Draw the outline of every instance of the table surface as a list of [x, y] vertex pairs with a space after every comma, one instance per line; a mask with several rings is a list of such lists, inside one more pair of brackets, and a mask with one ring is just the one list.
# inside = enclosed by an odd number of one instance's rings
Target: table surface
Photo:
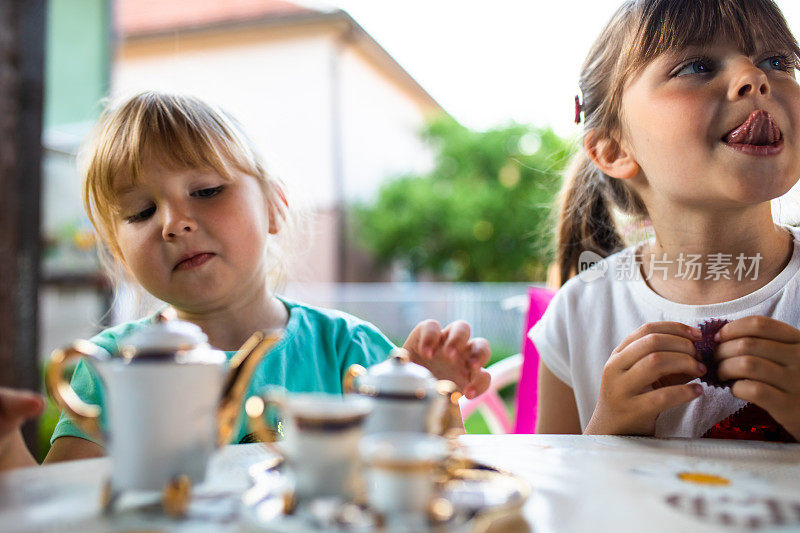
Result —
[[[654, 531], [800, 531], [800, 444], [785, 445], [738, 441], [696, 440], [564, 435], [471, 435], [460, 437], [472, 459], [512, 472], [530, 482], [533, 492], [522, 511], [531, 529], [537, 532], [629, 531], [638, 533]], [[266, 458], [269, 454], [258, 444], [226, 447], [214, 456], [206, 483], [197, 487], [187, 520], [169, 520], [139, 505], [136, 512], [120, 512], [111, 519], [100, 517], [100, 492], [111, 466], [109, 459], [92, 459], [10, 471], [0, 475], [0, 530], [5, 532], [26, 531], [123, 531], [142, 530], [181, 531], [251, 531], [241, 523], [241, 495], [250, 485], [247, 467]]]

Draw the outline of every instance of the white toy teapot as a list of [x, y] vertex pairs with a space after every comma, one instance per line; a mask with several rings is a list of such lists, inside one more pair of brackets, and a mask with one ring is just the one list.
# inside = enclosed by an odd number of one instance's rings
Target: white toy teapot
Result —
[[[140, 329], [120, 340], [118, 356], [110, 357], [106, 351], [87, 341], [76, 341], [72, 346], [53, 351], [45, 377], [48, 391], [56, 403], [65, 410], [81, 430], [107, 446], [113, 463], [112, 474], [104, 495], [104, 506], [108, 511], [122, 490], [164, 490], [164, 509], [171, 514], [182, 514], [188, 504], [190, 486], [204, 479], [209, 458], [216, 447], [228, 443], [233, 435], [242, 402], [253, 372], [278, 336], [255, 332], [227, 364], [225, 352], [212, 349], [207, 343], [207, 337], [197, 325], [187, 322], [173, 320], [158, 322]], [[101, 433], [99, 421], [101, 410], [99, 406], [83, 403], [63, 376], [65, 363], [76, 357], [84, 357], [104, 382], [107, 430]]]
[[374, 399], [374, 409], [365, 422], [364, 433], [370, 434], [388, 431], [405, 431], [444, 434], [456, 420], [460, 420], [460, 413], [457, 401], [459, 394], [454, 383], [448, 380], [437, 380], [425, 367], [411, 362], [407, 351], [401, 348], [394, 349], [388, 359], [367, 369], [360, 365], [351, 365], [345, 375], [343, 385], [345, 393], [357, 393]]

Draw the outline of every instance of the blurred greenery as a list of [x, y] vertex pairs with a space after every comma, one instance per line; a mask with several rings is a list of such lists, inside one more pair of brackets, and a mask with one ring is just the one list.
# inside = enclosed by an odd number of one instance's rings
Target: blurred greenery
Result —
[[60, 410], [48, 397], [46, 409], [39, 419], [38, 432], [38, 439], [37, 460], [41, 463], [44, 459], [49, 451], [50, 447], [50, 440], [60, 415]]
[[[42, 383], [41, 390], [46, 398], [46, 406], [43, 414], [39, 417], [38, 422], [36, 459], [41, 463], [49, 451], [50, 447], [50, 439], [60, 416], [60, 410], [47, 393], [44, 384], [44, 374], [46, 367], [40, 369], [41, 383]], [[68, 382], [71, 378], [74, 367], [65, 368], [64, 377]]]
[[430, 273], [440, 278], [455, 281], [529, 281], [545, 279], [547, 266], [552, 260], [552, 214], [562, 172], [572, 152], [572, 143], [559, 137], [551, 129], [515, 124], [482, 132], [470, 130], [448, 116], [431, 121], [422, 137], [435, 151], [435, 167], [430, 174], [401, 176], [382, 185], [374, 203], [357, 205], [353, 208], [358, 240], [384, 265], [397, 261], [414, 274]]

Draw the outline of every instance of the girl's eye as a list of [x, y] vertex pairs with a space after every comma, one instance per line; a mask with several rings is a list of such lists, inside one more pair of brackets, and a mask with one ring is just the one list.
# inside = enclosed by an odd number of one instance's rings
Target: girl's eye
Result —
[[789, 57], [782, 55], [768, 57], [759, 63], [758, 67], [764, 70], [778, 70], [790, 72], [795, 69], [795, 64]]
[[134, 223], [143, 221], [151, 217], [156, 210], [155, 206], [152, 206], [136, 214], [126, 218], [126, 222], [130, 223]]
[[200, 198], [209, 198], [215, 196], [221, 192], [224, 187], [225, 186], [221, 185], [216, 187], [210, 188], [201, 189], [196, 191], [192, 193], [192, 197], [193, 196]]
[[714, 66], [711, 60], [707, 59], [695, 59], [684, 64], [675, 71], [673, 75], [677, 77], [678, 76], [697, 74], [710, 74], [713, 70]]

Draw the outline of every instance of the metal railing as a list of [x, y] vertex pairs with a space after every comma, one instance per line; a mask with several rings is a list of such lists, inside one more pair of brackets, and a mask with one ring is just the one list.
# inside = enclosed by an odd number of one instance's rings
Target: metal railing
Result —
[[[490, 341], [494, 352], [517, 353], [520, 346], [525, 311], [527, 307], [527, 283], [457, 283], [435, 282], [398, 282], [394, 283], [290, 283], [279, 292], [288, 298], [316, 306], [341, 310], [374, 324], [393, 341], [402, 343], [416, 324], [425, 319], [434, 319], [445, 325], [456, 320], [464, 320], [470, 324], [473, 336], [485, 337]], [[158, 303], [154, 300], [138, 304], [132, 293], [117, 300], [111, 322], [117, 323], [141, 317], [144, 309], [157, 309]]]
[[301, 283], [289, 284], [283, 292], [287, 297], [314, 305], [342, 310], [374, 324], [395, 342], [402, 342], [414, 326], [422, 320], [432, 318], [444, 325], [455, 320], [464, 320], [470, 324], [474, 336], [480, 336], [489, 339], [495, 349], [519, 351], [524, 318], [521, 312], [527, 308], [527, 283], [461, 283], [403, 282], [399, 283]]

